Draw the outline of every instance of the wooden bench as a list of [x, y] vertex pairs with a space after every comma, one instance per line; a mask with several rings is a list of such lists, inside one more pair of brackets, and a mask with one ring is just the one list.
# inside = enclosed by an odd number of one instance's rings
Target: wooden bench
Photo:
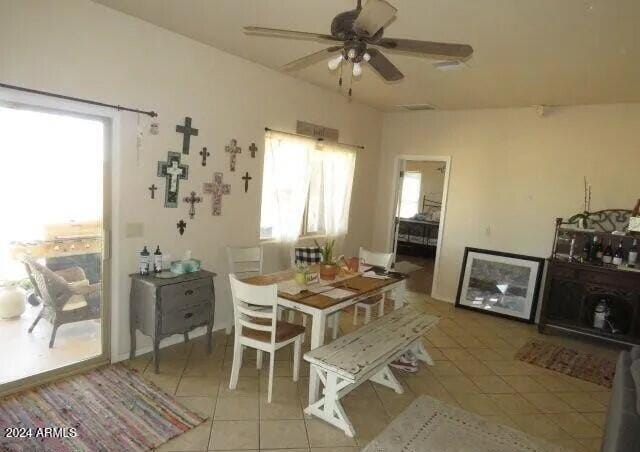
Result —
[[408, 350], [414, 352], [418, 359], [432, 366], [433, 362], [423, 345], [422, 336], [438, 323], [439, 318], [425, 313], [415, 306], [405, 306], [367, 325], [328, 344], [306, 353], [303, 358], [311, 364], [311, 372], [315, 372], [324, 387], [323, 396], [305, 409], [305, 413], [316, 416], [341, 429], [350, 437], [354, 437], [355, 431], [341, 404], [340, 399], [364, 382], [370, 380], [394, 390], [399, 394], [403, 393], [403, 388], [390, 369], [388, 365]]

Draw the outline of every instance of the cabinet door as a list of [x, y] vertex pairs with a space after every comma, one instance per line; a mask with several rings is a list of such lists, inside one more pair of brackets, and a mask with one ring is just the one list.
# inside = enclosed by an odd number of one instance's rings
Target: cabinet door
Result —
[[567, 280], [561, 279], [551, 279], [550, 284], [549, 296], [546, 308], [546, 316], [550, 319], [575, 323], [579, 322], [580, 313], [580, 309], [585, 297], [585, 292], [582, 284]]

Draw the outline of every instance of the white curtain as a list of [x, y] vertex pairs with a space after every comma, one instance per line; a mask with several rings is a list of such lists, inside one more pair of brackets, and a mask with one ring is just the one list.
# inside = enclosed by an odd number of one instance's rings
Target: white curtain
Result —
[[353, 181], [356, 155], [353, 150], [329, 144], [324, 144], [322, 150], [318, 151], [321, 155], [323, 174], [324, 225], [326, 236], [337, 238], [346, 235], [348, 229], [349, 213]]
[[310, 157], [316, 143], [312, 140], [273, 132], [269, 132], [266, 138], [266, 144], [261, 214], [261, 225], [268, 225], [273, 228], [270, 236], [279, 242], [292, 243], [299, 238], [309, 185], [310, 173]]

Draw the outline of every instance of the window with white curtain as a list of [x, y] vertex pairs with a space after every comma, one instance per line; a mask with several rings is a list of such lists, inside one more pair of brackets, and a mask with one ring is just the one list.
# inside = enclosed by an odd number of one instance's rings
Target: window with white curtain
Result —
[[403, 178], [402, 193], [400, 207], [400, 212], [399, 214], [401, 218], [410, 218], [419, 212], [420, 206], [421, 178], [421, 172], [405, 172]]
[[274, 239], [280, 242], [295, 242], [300, 236], [311, 235], [324, 235], [336, 237], [346, 234], [348, 227], [348, 218], [356, 156], [354, 150], [330, 143], [319, 143], [315, 140], [271, 131], [266, 136], [260, 231], [262, 239]]

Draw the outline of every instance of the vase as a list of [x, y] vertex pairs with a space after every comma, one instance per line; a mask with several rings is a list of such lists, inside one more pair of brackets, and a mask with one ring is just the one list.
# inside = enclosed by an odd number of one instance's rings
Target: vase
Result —
[[329, 265], [325, 264], [321, 264], [320, 267], [320, 278], [323, 280], [332, 280], [336, 278], [337, 272], [338, 269], [336, 265], [332, 264]]
[[302, 272], [295, 272], [294, 278], [295, 282], [299, 285], [306, 285], [306, 273]]
[[6, 287], [4, 288], [0, 288], [0, 318], [7, 319], [21, 316], [25, 310], [25, 293], [18, 287]]

